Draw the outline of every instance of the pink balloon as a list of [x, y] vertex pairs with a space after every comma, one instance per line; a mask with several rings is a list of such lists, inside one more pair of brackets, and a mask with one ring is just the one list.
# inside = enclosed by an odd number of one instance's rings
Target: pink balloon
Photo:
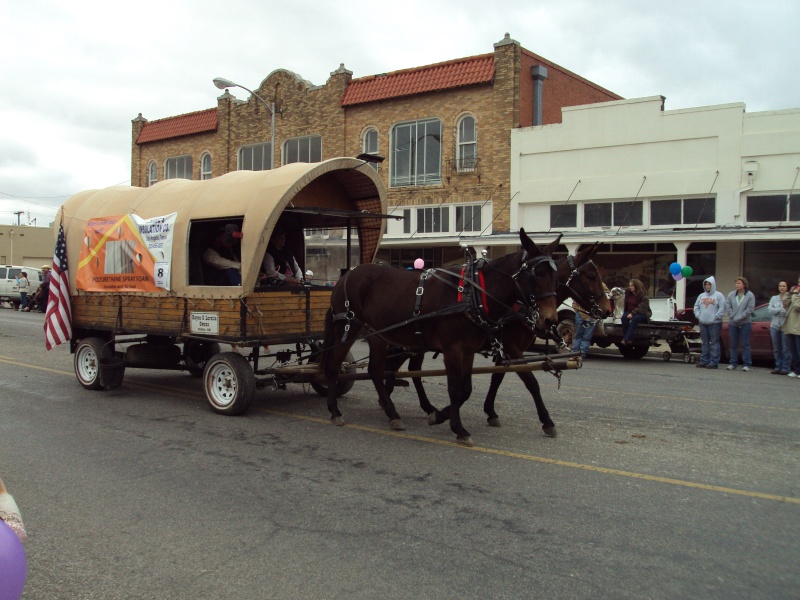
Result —
[[679, 274], [673, 275], [673, 277], [675, 281], [681, 281], [679, 280], [683, 279], [683, 275], [681, 273], [677, 273]]
[[424, 260], [421, 258], [417, 258], [414, 262], [414, 268], [418, 270], [420, 270], [424, 268], [425, 264]]
[[22, 543], [16, 534], [4, 521], [0, 520], [0, 583], [0, 600], [18, 600], [22, 594], [26, 578], [26, 556]]

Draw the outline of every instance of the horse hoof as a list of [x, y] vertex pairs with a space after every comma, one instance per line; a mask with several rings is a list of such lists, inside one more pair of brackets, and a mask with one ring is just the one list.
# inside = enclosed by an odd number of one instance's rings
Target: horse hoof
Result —
[[470, 447], [474, 446], [474, 442], [471, 436], [467, 436], [462, 438], [457, 438], [457, 442], [460, 444]]
[[495, 417], [493, 417], [487, 419], [488, 425], [492, 427], [500, 427], [501, 425], [499, 418]]
[[404, 424], [402, 420], [400, 419], [392, 419], [394, 420], [390, 420], [389, 425], [392, 430], [399, 431], [403, 431], [406, 429]]
[[554, 426], [552, 427], [543, 427], [543, 432], [545, 436], [553, 438], [557, 437], [557, 432]]
[[428, 425], [431, 426], [438, 425], [439, 423], [437, 420], [436, 414], [437, 413], [433, 412], [428, 415]]
[[338, 426], [343, 426], [345, 423], [343, 417], [339, 416], [340, 417], [332, 417], [331, 420], [332, 424]]

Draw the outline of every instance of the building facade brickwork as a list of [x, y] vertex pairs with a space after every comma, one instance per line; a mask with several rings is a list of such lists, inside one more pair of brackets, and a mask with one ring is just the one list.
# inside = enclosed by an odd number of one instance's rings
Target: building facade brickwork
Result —
[[[344, 155], [355, 156], [362, 152], [364, 135], [370, 128], [378, 132], [378, 154], [386, 158], [378, 170], [388, 190], [390, 208], [476, 204], [491, 206], [485, 229], [487, 234], [510, 231], [510, 132], [517, 127], [531, 125], [533, 108], [533, 84], [529, 68], [540, 63], [548, 68], [548, 79], [544, 82], [543, 109], [544, 123], [559, 122], [562, 107], [591, 102], [616, 100], [620, 97], [524, 49], [507, 35], [493, 47], [493, 55], [495, 76], [489, 82], [450, 88], [445, 81], [440, 89], [406, 95], [401, 92], [384, 99], [344, 105], [342, 100], [351, 82], [371, 81], [370, 85], [381, 86], [381, 75], [354, 81], [351, 72], [340, 66], [323, 85], [315, 86], [288, 70], [276, 69], [254, 90], [266, 103], [275, 105], [274, 166], [286, 163], [282, 150], [287, 139], [303, 136], [320, 136], [322, 160]], [[211, 156], [213, 178], [239, 168], [239, 150], [245, 145], [269, 143], [272, 137], [270, 110], [252, 94], [247, 100], [238, 100], [227, 90], [217, 99], [217, 131], [193, 133], [189, 131], [173, 138], [141, 143], [137, 141], [148, 123], [141, 115], [132, 121], [132, 185], [147, 186], [149, 165], [155, 162], [158, 182], [164, 179], [167, 158], [187, 155], [192, 157], [192, 178], [201, 179], [201, 157], [205, 152]], [[398, 124], [437, 118], [441, 123], [441, 181], [393, 187], [390, 176], [392, 165], [392, 131]], [[457, 168], [459, 121], [467, 115], [475, 120], [477, 160], [473, 169]], [[459, 231], [425, 233], [430, 245], [459, 247]], [[402, 248], [408, 235], [387, 232], [383, 246]], [[433, 65], [402, 72], [405, 78], [437, 66]]]

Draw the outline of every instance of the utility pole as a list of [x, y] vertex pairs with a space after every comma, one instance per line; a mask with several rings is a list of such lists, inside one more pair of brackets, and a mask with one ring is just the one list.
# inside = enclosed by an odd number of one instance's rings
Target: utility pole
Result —
[[12, 214], [15, 214], [17, 217], [17, 221], [18, 219], [17, 225], [20, 226], [20, 217], [23, 213], [24, 215], [24, 211], [16, 211]]

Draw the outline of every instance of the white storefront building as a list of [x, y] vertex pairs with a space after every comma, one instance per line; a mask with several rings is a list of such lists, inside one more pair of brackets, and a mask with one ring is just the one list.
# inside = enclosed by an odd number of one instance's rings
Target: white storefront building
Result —
[[[742, 103], [664, 111], [664, 98], [659, 96], [564, 108], [563, 123], [511, 130], [511, 229], [526, 228], [538, 242], [552, 239], [553, 232], [563, 232], [562, 242], [572, 254], [583, 244], [602, 240], [604, 244], [595, 262], [604, 269], [607, 282], [624, 286], [631, 277], [641, 278], [653, 296], [675, 293], [678, 307], [694, 300], [706, 275], [715, 275], [721, 292], [732, 291], [735, 277], [744, 274], [760, 303], [775, 293], [779, 279], [795, 281], [800, 269], [800, 109], [747, 113]], [[668, 270], [672, 261], [693, 267], [693, 277], [675, 283]], [[485, 245], [485, 238], [469, 241]]]

